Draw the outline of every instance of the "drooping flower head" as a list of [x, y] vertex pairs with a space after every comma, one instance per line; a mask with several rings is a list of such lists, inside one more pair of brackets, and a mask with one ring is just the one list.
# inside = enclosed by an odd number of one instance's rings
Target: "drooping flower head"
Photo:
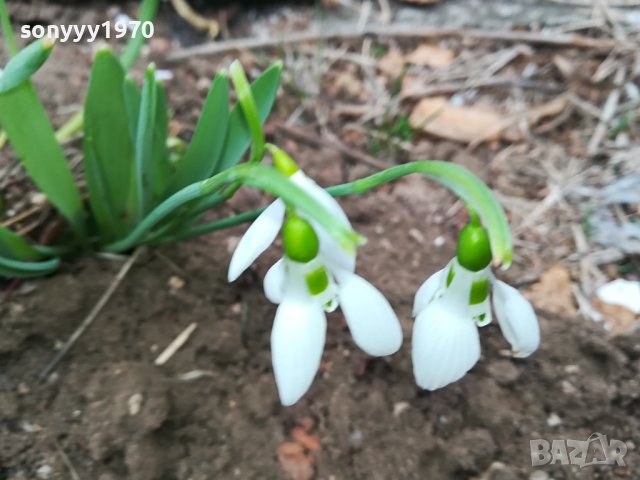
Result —
[[[279, 304], [272, 329], [271, 342], [273, 368], [281, 403], [286, 406], [296, 403], [309, 388], [319, 368], [324, 347], [326, 330], [326, 313], [341, 307], [355, 343], [368, 354], [376, 356], [390, 355], [400, 348], [402, 341], [402, 332], [399, 321], [385, 297], [371, 284], [355, 273], [355, 254], [348, 254], [319, 226], [278, 199], [267, 208], [248, 229], [234, 253], [229, 267], [229, 280], [233, 281], [270, 245], [282, 227], [284, 256], [269, 269], [264, 280], [265, 296], [274, 303]], [[281, 172], [289, 175], [291, 180], [304, 189], [346, 226], [351, 225], [336, 200], [300, 171], [289, 157], [274, 156], [274, 163]]]
[[538, 348], [540, 337], [537, 318], [531, 305], [516, 289], [495, 278], [490, 270], [491, 252], [488, 234], [476, 216], [472, 214], [472, 222], [463, 228], [459, 237], [456, 255], [443, 270], [435, 273], [424, 282], [416, 294], [413, 313], [415, 317], [412, 340], [412, 355], [414, 374], [418, 386], [425, 389], [434, 390], [445, 386], [462, 378], [480, 358], [480, 344], [478, 328], [489, 324], [492, 320], [491, 301], [502, 332], [512, 347], [513, 355], [517, 357], [526, 357]]

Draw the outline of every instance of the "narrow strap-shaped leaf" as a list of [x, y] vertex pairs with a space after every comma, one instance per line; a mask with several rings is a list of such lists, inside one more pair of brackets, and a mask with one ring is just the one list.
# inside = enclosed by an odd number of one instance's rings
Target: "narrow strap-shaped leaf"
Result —
[[147, 38], [142, 33], [142, 25], [146, 22], [151, 22], [155, 19], [158, 8], [159, 0], [143, 0], [141, 5], [138, 19], [141, 27], [137, 29], [136, 36], [134, 37], [130, 37], [120, 58], [121, 63], [125, 71], [129, 71], [139, 56], [142, 48]]
[[136, 137], [137, 127], [139, 119], [139, 115], [141, 99], [141, 95], [140, 90], [131, 77], [127, 76], [124, 81], [123, 86], [123, 90], [128, 122], [131, 141], [135, 143]]
[[44, 109], [31, 83], [27, 81], [10, 91], [0, 95], [0, 123], [4, 129], [20, 161], [36, 185], [67, 219], [74, 230], [81, 238], [85, 238], [85, 217], [82, 202], [72, 174], [59, 143], [55, 139], [54, 132]]
[[54, 41], [46, 38], [35, 41], [24, 48], [8, 61], [3, 71], [0, 71], [0, 94], [7, 92], [30, 78], [45, 62], [49, 56], [54, 45]]
[[[251, 132], [244, 117], [240, 104], [236, 103], [233, 108], [229, 117], [226, 144], [217, 166], [214, 170], [214, 174], [223, 171], [237, 164], [250, 145], [252, 137]], [[264, 123], [272, 109], [280, 82], [280, 77], [282, 66], [281, 64], [275, 64], [268, 69], [259, 77], [255, 80], [251, 86], [251, 90], [255, 101], [261, 122]]]
[[0, 0], [0, 24], [2, 28], [2, 32], [5, 39], [6, 44], [9, 55], [12, 56], [16, 55], [18, 50], [12, 28], [11, 21], [8, 10], [5, 0]]
[[131, 138], [123, 85], [125, 74], [118, 59], [109, 50], [103, 50], [97, 53], [94, 61], [85, 104], [84, 167], [91, 205], [103, 240], [112, 240], [127, 232], [127, 209], [134, 154]]
[[224, 145], [226, 136], [229, 116], [229, 90], [227, 76], [220, 72], [213, 81], [203, 107], [191, 141], [183, 157], [179, 162], [170, 184], [168, 193], [171, 194], [192, 183], [207, 178], [212, 174]]
[[363, 193], [383, 184], [413, 173], [420, 173], [439, 182], [473, 208], [480, 217], [489, 234], [492, 254], [494, 262], [506, 269], [511, 264], [512, 256], [512, 241], [508, 221], [502, 207], [488, 186], [470, 171], [462, 166], [449, 162], [432, 160], [434, 161], [418, 161], [402, 164], [349, 183], [328, 188], [327, 191], [334, 196], [340, 196]]
[[153, 204], [156, 204], [162, 197], [165, 191], [170, 178], [170, 172], [169, 154], [167, 145], [169, 114], [165, 90], [164, 86], [160, 82], [156, 82], [156, 98], [155, 117], [153, 135], [152, 165], [153, 179]]
[[0, 276], [10, 278], [31, 278], [43, 276], [51, 273], [58, 269], [60, 265], [60, 258], [55, 258], [37, 262], [27, 262], [9, 259], [2, 256], [0, 256]]
[[104, 250], [114, 252], [127, 250], [144, 241], [145, 235], [166, 218], [183, 206], [196, 199], [216, 195], [227, 186], [233, 184], [240, 184], [258, 189], [281, 198], [288, 204], [294, 205], [298, 209], [314, 219], [348, 251], [354, 251], [356, 244], [362, 243], [363, 239], [356, 232], [347, 228], [329, 212], [310, 194], [273, 168], [262, 164], [242, 164], [226, 170], [206, 180], [189, 185], [162, 202], [139, 223], [127, 237], [106, 246]]
[[135, 144], [135, 177], [136, 217], [139, 222], [150, 210], [152, 203], [154, 183], [153, 161], [154, 145], [154, 133], [156, 122], [157, 84], [154, 78], [155, 68], [151, 65], [146, 72], [141, 98]]
[[0, 256], [15, 260], [26, 261], [37, 260], [43, 256], [21, 236], [5, 227], [0, 226]]

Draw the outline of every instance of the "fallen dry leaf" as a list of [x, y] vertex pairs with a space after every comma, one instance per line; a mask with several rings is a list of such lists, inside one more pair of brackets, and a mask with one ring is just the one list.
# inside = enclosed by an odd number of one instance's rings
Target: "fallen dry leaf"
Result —
[[525, 296], [537, 307], [551, 313], [563, 316], [572, 316], [576, 314], [576, 309], [570, 275], [567, 269], [559, 265], [555, 265], [541, 275], [539, 281], [530, 287]]
[[530, 123], [535, 125], [545, 118], [556, 116], [564, 111], [568, 104], [567, 98], [559, 97], [544, 104], [532, 108], [527, 112], [527, 116]]
[[382, 73], [391, 78], [396, 78], [401, 75], [405, 62], [404, 56], [400, 50], [392, 47], [378, 62], [378, 67]]
[[405, 56], [405, 62], [411, 64], [421, 66], [426, 66], [434, 68], [442, 68], [451, 64], [455, 56], [453, 51], [451, 50], [434, 45], [422, 44], [413, 51]]
[[320, 442], [318, 436], [307, 433], [303, 428], [299, 427], [294, 427], [290, 433], [293, 440], [304, 447], [310, 451], [315, 452], [319, 452], [321, 449]]
[[298, 443], [292, 442], [285, 442], [278, 446], [276, 453], [278, 460], [287, 477], [293, 480], [312, 480], [314, 473], [314, 459], [312, 456], [305, 454], [304, 447]]
[[504, 116], [490, 109], [477, 106], [455, 106], [450, 104], [445, 96], [422, 99], [414, 108], [409, 119], [413, 128], [421, 129], [430, 134], [440, 137], [467, 143], [480, 138], [487, 140], [494, 140], [500, 138], [500, 131], [491, 132], [504, 122]]
[[[560, 97], [541, 105], [528, 109], [525, 113], [514, 115], [506, 115], [483, 106], [452, 106], [444, 96], [430, 98], [424, 98], [415, 106], [410, 116], [410, 121], [412, 126], [433, 135], [474, 145], [484, 142], [502, 139], [512, 142], [520, 141], [524, 135], [517, 127], [518, 120], [525, 116], [528, 120], [529, 124], [534, 125], [546, 118], [558, 115], [567, 107], [567, 100]], [[413, 84], [403, 85], [403, 88], [411, 88], [416, 80], [412, 80]]]

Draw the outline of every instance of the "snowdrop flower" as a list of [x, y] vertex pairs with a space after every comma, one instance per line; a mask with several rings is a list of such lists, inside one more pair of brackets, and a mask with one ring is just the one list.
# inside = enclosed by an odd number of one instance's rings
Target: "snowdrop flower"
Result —
[[476, 364], [480, 356], [480, 344], [478, 328], [489, 324], [492, 320], [490, 296], [493, 300], [493, 307], [503, 335], [511, 345], [514, 357], [527, 357], [538, 348], [540, 340], [539, 326], [536, 315], [530, 303], [514, 288], [496, 279], [490, 271], [491, 253], [487, 231], [479, 224], [479, 219], [475, 219], [461, 231], [457, 247], [457, 254], [444, 269], [434, 274], [423, 283], [416, 294], [413, 313], [416, 318], [412, 338], [412, 355], [414, 375], [419, 387], [430, 390], [441, 388], [460, 379]]
[[[282, 227], [284, 256], [269, 269], [264, 280], [265, 296], [278, 306], [271, 334], [271, 345], [273, 369], [281, 403], [286, 406], [296, 403], [309, 388], [319, 368], [324, 347], [326, 330], [326, 313], [340, 306], [355, 343], [369, 355], [384, 356], [395, 353], [402, 344], [402, 330], [396, 315], [385, 297], [371, 284], [355, 273], [355, 255], [349, 255], [320, 228], [285, 206], [281, 200], [276, 200], [252, 224], [234, 252], [229, 269], [229, 279], [233, 280], [265, 250]], [[345, 224], [350, 227], [347, 217], [334, 199], [296, 168], [283, 169], [291, 179], [303, 188]], [[276, 165], [283, 172], [282, 165]]]

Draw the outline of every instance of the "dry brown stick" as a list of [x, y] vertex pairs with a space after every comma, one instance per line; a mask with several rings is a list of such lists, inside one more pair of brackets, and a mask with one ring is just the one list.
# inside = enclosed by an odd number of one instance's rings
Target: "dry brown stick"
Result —
[[614, 81], [615, 88], [610, 93], [602, 109], [602, 115], [587, 146], [587, 155], [592, 156], [599, 152], [600, 145], [605, 137], [609, 127], [609, 123], [613, 118], [615, 114], [620, 97], [622, 85], [624, 84], [625, 72], [626, 70], [623, 64], [618, 67]]
[[562, 90], [558, 85], [545, 82], [521, 78], [512, 78], [500, 76], [477, 81], [470, 83], [465, 81], [441, 83], [416, 87], [413, 88], [409, 87], [406, 92], [401, 93], [401, 99], [407, 99], [420, 98], [448, 94], [457, 92], [461, 90], [485, 88], [517, 88], [538, 90], [545, 93], [557, 93]]
[[513, 31], [495, 31], [452, 29], [434, 29], [402, 25], [395, 26], [370, 26], [361, 31], [350, 30], [326, 31], [310, 31], [298, 32], [291, 34], [266, 38], [243, 38], [222, 42], [214, 42], [178, 50], [169, 54], [166, 60], [175, 61], [194, 56], [207, 55], [217, 55], [240, 50], [275, 47], [313, 41], [339, 39], [347, 40], [360, 38], [369, 35], [381, 37], [411, 37], [424, 38], [455, 37], [512, 42], [520, 42], [552, 46], [582, 48], [605, 52], [612, 50], [616, 45], [615, 41], [607, 39], [596, 39], [578, 35], [554, 34], [539, 32]]
[[363, 163], [378, 169], [387, 169], [390, 165], [385, 162], [378, 159], [336, 140], [330, 140], [307, 132], [302, 129], [290, 126], [280, 122], [274, 122], [274, 127], [284, 134], [295, 140], [300, 141], [312, 146], [319, 147], [326, 147], [335, 150], [351, 160]]
[[58, 441], [54, 437], [54, 444], [63, 462], [69, 471], [71, 476], [72, 480], [81, 480], [78, 474], [66, 453], [62, 448]]
[[122, 266], [113, 280], [107, 289], [91, 311], [70, 337], [59, 352], [55, 356], [41, 371], [38, 378], [41, 381], [45, 380], [54, 369], [60, 361], [68, 352], [75, 343], [93, 322], [112, 296], [125, 277], [132, 266], [143, 251], [144, 247], [138, 247]]
[[9, 227], [26, 219], [36, 213], [37, 213], [43, 209], [45, 205], [37, 205], [24, 211], [0, 224], [0, 226], [5, 227]]

